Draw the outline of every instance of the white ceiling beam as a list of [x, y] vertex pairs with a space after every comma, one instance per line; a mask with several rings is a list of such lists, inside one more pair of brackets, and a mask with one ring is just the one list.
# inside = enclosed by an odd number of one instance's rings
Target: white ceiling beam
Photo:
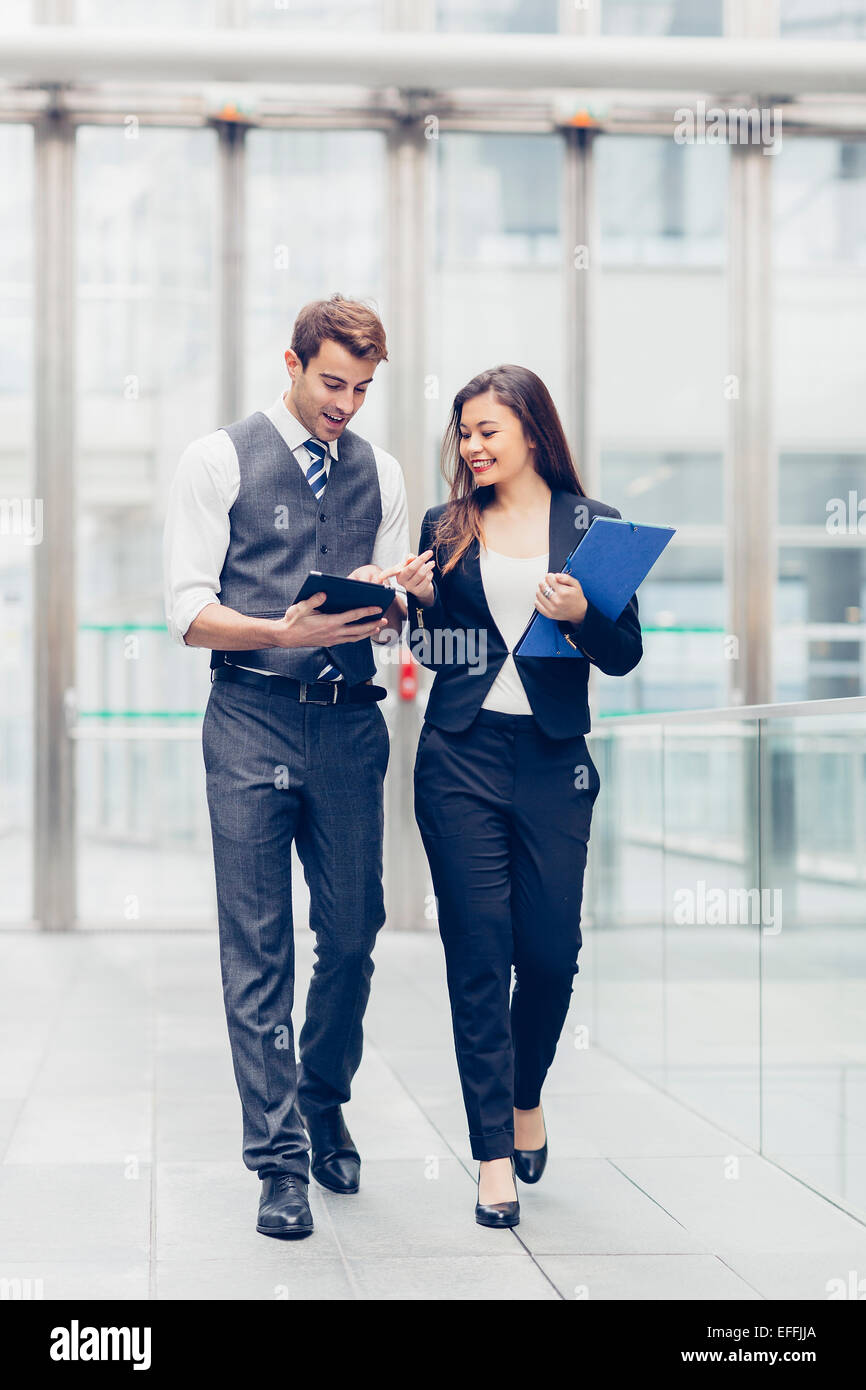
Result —
[[445, 34], [392, 32], [344, 34], [342, 43], [320, 31], [107, 29], [41, 25], [4, 34], [0, 55], [0, 77], [36, 83], [113, 80], [148, 82], [191, 80], [396, 87], [408, 90], [566, 88], [618, 88], [785, 96], [866, 92], [866, 44], [819, 41], [716, 38], [629, 38], [539, 34]]

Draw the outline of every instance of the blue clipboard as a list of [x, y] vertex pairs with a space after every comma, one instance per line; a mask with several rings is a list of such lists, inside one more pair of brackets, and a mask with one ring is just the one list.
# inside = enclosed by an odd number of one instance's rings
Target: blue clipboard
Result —
[[[633, 523], [624, 519], [608, 517], [595, 517], [585, 535], [566, 560], [560, 571], [571, 575], [580, 582], [586, 596], [603, 615], [614, 621], [618, 618], [675, 533], [675, 528]], [[535, 610], [514, 650], [513, 655], [586, 658], [585, 654], [565, 640], [558, 623]]]

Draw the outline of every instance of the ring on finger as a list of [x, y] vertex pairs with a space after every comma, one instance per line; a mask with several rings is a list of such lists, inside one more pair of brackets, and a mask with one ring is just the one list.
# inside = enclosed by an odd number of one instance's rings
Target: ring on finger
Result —
[[554, 592], [553, 588], [545, 582], [542, 587], [542, 591], [545, 597], [549, 598], [553, 596]]

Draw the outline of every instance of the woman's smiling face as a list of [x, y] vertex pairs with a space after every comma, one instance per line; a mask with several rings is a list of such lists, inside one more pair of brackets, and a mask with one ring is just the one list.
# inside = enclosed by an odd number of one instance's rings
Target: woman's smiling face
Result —
[[534, 466], [534, 444], [527, 439], [520, 418], [496, 397], [491, 390], [464, 402], [462, 409], [459, 429], [460, 435], [460, 455], [470, 469], [477, 484], [482, 485], [505, 481], [514, 477], [525, 468]]

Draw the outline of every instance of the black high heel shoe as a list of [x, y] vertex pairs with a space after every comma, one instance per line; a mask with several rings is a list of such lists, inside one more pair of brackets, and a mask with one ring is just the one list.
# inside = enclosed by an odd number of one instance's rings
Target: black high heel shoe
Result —
[[[516, 1226], [519, 1222], [520, 1216], [519, 1200], [509, 1201], [490, 1204], [483, 1204], [477, 1199], [475, 1210], [476, 1222], [483, 1226], [495, 1228], [508, 1228]], [[513, 1179], [515, 1171], [515, 1162], [512, 1156], [511, 1161]], [[480, 1197], [480, 1166], [477, 1186]]]
[[548, 1147], [546, 1125], [545, 1120], [545, 1141], [543, 1146], [536, 1150], [524, 1150], [514, 1149], [514, 1161], [516, 1174], [524, 1183], [531, 1184], [537, 1183], [541, 1177], [545, 1168], [548, 1156]]

